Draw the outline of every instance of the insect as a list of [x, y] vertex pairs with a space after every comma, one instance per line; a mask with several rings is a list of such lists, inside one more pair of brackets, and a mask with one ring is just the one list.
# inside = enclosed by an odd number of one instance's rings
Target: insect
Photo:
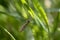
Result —
[[29, 18], [27, 21], [26, 19], [26, 21], [22, 26], [20, 29], [20, 32], [22, 32], [30, 22]]

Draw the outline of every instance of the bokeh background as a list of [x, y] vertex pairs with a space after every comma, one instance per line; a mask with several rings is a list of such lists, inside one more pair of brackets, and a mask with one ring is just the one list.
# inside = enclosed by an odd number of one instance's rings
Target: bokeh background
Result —
[[60, 0], [0, 0], [0, 40], [60, 40]]

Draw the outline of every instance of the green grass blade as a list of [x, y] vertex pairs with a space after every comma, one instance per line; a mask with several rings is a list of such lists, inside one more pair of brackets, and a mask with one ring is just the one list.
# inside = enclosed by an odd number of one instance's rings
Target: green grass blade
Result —
[[10, 37], [14, 40], [16, 40], [12, 34], [6, 29], [0, 25], [1, 28], [9, 35], [10, 35]]

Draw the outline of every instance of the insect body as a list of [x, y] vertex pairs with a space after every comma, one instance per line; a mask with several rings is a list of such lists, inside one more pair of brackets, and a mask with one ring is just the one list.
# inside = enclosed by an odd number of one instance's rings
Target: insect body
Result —
[[30, 22], [30, 20], [28, 20], [24, 23], [26, 24], [23, 24], [20, 30], [20, 32], [22, 32]]

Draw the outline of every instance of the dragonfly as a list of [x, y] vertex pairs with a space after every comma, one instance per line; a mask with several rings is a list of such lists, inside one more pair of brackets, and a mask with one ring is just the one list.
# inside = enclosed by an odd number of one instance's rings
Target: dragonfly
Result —
[[29, 20], [25, 20], [27, 21], [21, 26], [20, 31], [21, 33], [23, 31], [30, 22], [30, 19], [27, 19]]

